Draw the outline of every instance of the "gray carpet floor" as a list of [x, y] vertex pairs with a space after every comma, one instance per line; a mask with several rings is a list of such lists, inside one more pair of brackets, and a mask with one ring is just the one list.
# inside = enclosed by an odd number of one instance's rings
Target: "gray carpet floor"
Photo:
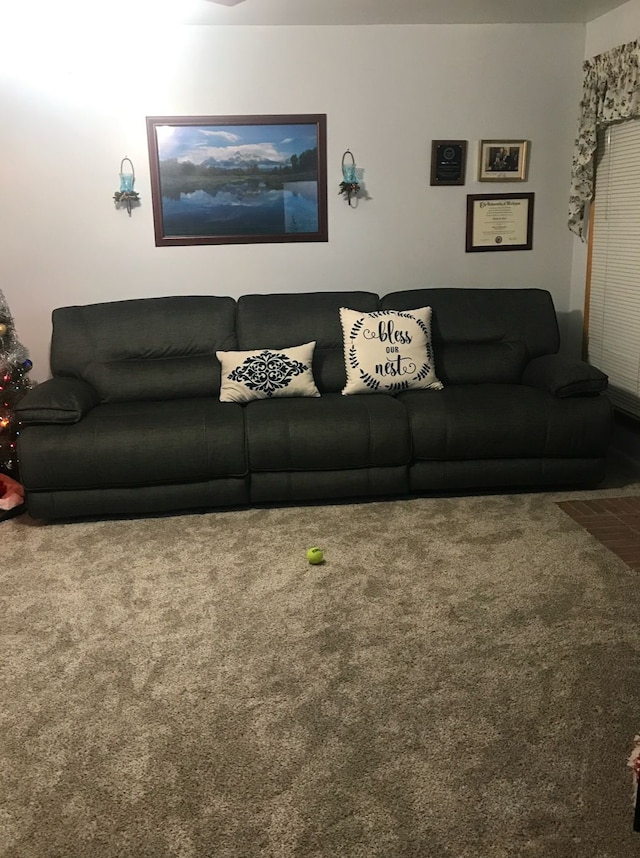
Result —
[[[639, 493], [637, 483], [590, 492], [495, 495], [235, 511], [147, 519], [42, 525], [25, 515], [0, 523], [0, 857], [5, 858], [421, 858], [623, 858], [640, 853], [640, 835], [632, 833], [632, 783], [627, 761], [640, 721], [640, 577], [557, 507], [555, 500]], [[325, 549], [326, 563], [313, 568], [304, 555], [314, 543]]]

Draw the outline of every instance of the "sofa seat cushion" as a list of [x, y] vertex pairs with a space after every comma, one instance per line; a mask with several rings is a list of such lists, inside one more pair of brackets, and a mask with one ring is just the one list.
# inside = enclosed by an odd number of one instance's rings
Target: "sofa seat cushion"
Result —
[[319, 398], [304, 398], [254, 401], [245, 405], [249, 465], [252, 471], [305, 471], [404, 465], [410, 460], [411, 449], [408, 423], [404, 406], [394, 398], [379, 393], [366, 396], [345, 397], [338, 393], [328, 393]]
[[168, 402], [111, 403], [94, 408], [78, 424], [26, 427], [21, 438], [21, 448], [24, 459], [23, 482], [31, 490], [153, 485], [204, 481], [223, 476], [244, 476], [247, 471], [244, 438], [244, 420], [242, 407], [235, 404], [224, 404], [212, 397]]
[[451, 385], [440, 391], [406, 391], [397, 397], [408, 410], [412, 435], [414, 458], [420, 460], [487, 459], [495, 458], [566, 457], [599, 456], [608, 437], [610, 422], [610, 405], [603, 397], [601, 404], [586, 398], [560, 399], [540, 390], [521, 385], [499, 384], [480, 384], [476, 385]]

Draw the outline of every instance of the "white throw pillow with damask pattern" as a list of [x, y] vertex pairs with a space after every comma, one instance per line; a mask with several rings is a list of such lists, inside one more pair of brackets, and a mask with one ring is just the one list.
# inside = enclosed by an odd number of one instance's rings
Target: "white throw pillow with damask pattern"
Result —
[[344, 308], [340, 309], [347, 383], [342, 391], [344, 395], [366, 393], [389, 393], [394, 394], [406, 389], [427, 389], [440, 390], [444, 387], [435, 374], [433, 350], [431, 340], [431, 307], [424, 307], [409, 311], [382, 311], [366, 313]]
[[260, 349], [249, 351], [217, 351], [216, 356], [221, 363], [221, 379], [220, 402], [247, 402], [253, 400], [280, 397], [319, 397], [320, 395], [313, 378], [312, 369], [313, 354], [316, 341], [285, 349]]

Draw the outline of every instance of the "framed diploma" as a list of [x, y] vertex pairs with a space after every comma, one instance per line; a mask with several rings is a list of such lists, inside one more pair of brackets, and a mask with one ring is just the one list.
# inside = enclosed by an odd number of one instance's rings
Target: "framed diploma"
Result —
[[433, 140], [431, 155], [431, 185], [464, 185], [465, 181], [467, 140]]
[[493, 194], [467, 195], [466, 244], [466, 252], [488, 251], [530, 250], [532, 246], [534, 193], [515, 193], [513, 194]]

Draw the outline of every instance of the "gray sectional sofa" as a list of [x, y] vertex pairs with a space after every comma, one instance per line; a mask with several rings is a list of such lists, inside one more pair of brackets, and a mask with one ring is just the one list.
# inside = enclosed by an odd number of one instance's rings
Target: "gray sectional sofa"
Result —
[[[560, 356], [557, 318], [549, 292], [536, 289], [470, 289], [436, 288], [396, 292], [380, 297], [367, 291], [253, 295], [238, 298], [211, 296], [163, 297], [59, 308], [54, 311], [51, 356], [52, 377], [31, 390], [20, 402], [19, 460], [29, 513], [40, 519], [157, 513], [247, 505], [507, 488], [587, 486], [602, 480], [612, 423], [606, 376], [583, 362]], [[366, 312], [411, 310], [431, 306], [434, 367], [444, 389], [408, 389], [390, 393], [342, 394], [346, 374], [340, 307]], [[319, 395], [269, 398], [242, 403], [220, 401], [221, 365], [215, 353], [228, 350], [281, 349], [315, 341], [312, 371]]]

